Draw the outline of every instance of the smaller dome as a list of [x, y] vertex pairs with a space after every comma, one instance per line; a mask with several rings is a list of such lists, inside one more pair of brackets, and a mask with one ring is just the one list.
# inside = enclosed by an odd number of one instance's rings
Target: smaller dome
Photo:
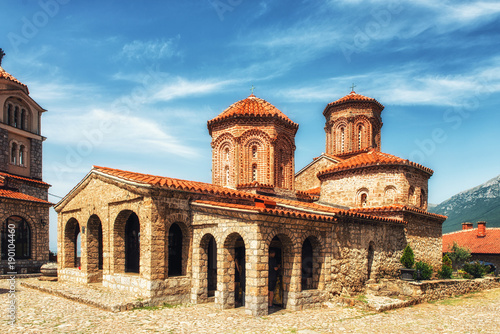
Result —
[[13, 76], [7, 72], [0, 66], [0, 79], [3, 79], [8, 80], [18, 85], [22, 86], [26, 93], [29, 94], [28, 87]]
[[381, 108], [382, 109], [384, 109], [384, 106], [377, 101], [376, 99], [364, 96], [353, 91], [347, 95], [333, 102], [329, 103], [326, 107], [324, 111], [324, 115], [326, 112], [330, 107], [339, 105], [347, 103], [360, 102], [370, 102], [375, 104]]
[[273, 105], [263, 99], [257, 97], [252, 93], [248, 98], [238, 101], [230, 106], [215, 118], [207, 122], [209, 129], [216, 123], [235, 118], [256, 118], [260, 117], [267, 118], [277, 118], [293, 128], [298, 128], [298, 125], [292, 121], [283, 113]]

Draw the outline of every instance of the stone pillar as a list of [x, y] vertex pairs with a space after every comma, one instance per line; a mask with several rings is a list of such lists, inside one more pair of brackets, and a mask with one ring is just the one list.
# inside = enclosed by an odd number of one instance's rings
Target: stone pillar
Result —
[[234, 247], [229, 248], [223, 247], [217, 248], [217, 280], [216, 303], [220, 309], [230, 309], [235, 307], [235, 251]]
[[207, 272], [208, 264], [208, 257], [207, 250], [198, 242], [193, 245], [192, 272], [191, 303], [195, 304], [202, 303], [206, 301], [208, 297], [208, 285], [207, 287], [208, 279], [207, 281], [208, 276]]
[[267, 285], [268, 267], [268, 256], [264, 251], [263, 241], [258, 239], [256, 235], [250, 238], [250, 248], [246, 252], [246, 287], [245, 310], [246, 313], [254, 316], [268, 315], [268, 289]]

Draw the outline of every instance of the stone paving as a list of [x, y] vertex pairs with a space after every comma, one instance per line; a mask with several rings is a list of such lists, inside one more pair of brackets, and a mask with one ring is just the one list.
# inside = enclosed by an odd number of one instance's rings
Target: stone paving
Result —
[[18, 321], [13, 327], [7, 323], [6, 316], [9, 297], [7, 292], [8, 281], [0, 279], [0, 333], [168, 333], [357, 333], [500, 333], [500, 289], [489, 290], [455, 298], [379, 313], [356, 307], [344, 307], [331, 303], [326, 308], [292, 312], [285, 310], [277, 310], [265, 317], [253, 317], [245, 314], [242, 308], [221, 311], [215, 308], [214, 303], [198, 305], [138, 309], [116, 313], [106, 311], [70, 300], [18, 285], [16, 295], [19, 306], [17, 311]]

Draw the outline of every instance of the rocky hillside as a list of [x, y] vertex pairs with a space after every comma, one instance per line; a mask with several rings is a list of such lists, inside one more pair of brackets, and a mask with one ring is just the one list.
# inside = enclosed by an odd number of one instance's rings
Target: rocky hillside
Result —
[[456, 195], [434, 207], [429, 204], [429, 211], [432, 212], [445, 215], [449, 217], [445, 222], [443, 226], [443, 233], [446, 233], [462, 229], [461, 224], [466, 221], [474, 223], [474, 227], [477, 227], [476, 222], [482, 220], [487, 222], [487, 227], [500, 227], [500, 175], [474, 188], [467, 190]]

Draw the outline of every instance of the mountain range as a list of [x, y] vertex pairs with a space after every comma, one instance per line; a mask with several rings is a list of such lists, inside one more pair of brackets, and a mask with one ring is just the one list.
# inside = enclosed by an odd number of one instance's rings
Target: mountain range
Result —
[[443, 234], [455, 231], [462, 230], [462, 222], [470, 222], [474, 223], [474, 227], [477, 227], [477, 221], [487, 221], [487, 227], [500, 227], [500, 175], [480, 185], [468, 190], [459, 193], [437, 205], [429, 204], [428, 211], [448, 216], [448, 218], [443, 225]]

